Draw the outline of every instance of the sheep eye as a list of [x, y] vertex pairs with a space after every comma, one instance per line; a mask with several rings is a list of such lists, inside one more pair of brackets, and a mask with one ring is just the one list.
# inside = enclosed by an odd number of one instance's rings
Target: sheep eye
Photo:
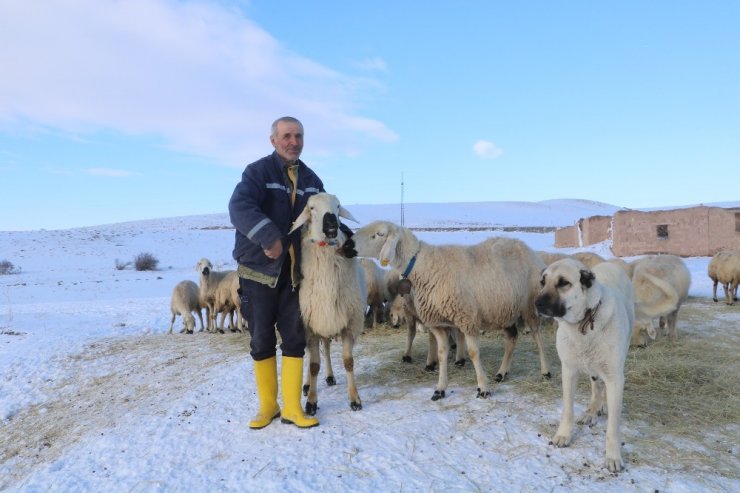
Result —
[[566, 279], [561, 277], [558, 282], [556, 287], [559, 288], [563, 288], [571, 286], [571, 283], [566, 280]]

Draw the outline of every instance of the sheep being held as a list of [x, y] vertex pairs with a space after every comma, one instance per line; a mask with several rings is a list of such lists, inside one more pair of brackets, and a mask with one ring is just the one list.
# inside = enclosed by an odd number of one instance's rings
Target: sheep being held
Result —
[[523, 321], [531, 330], [539, 351], [542, 375], [550, 377], [549, 370], [541, 339], [539, 321], [534, 304], [539, 288], [540, 274], [545, 264], [536, 253], [520, 240], [505, 238], [490, 238], [479, 244], [470, 246], [434, 246], [421, 241], [408, 229], [386, 221], [376, 221], [359, 229], [353, 237], [358, 255], [379, 259], [382, 265], [389, 265], [403, 272], [414, 288], [414, 306], [421, 322], [431, 330], [437, 340], [440, 369], [438, 384], [431, 399], [436, 400], [444, 397], [447, 386], [448, 327], [456, 327], [464, 334], [469, 356], [475, 368], [478, 386], [477, 397], [489, 397], [488, 381], [479, 354], [480, 331], [490, 328], [504, 330], [506, 338], [504, 359], [496, 377], [497, 382], [503, 380], [509, 370], [518, 332], [518, 322]]
[[320, 367], [319, 338], [341, 337], [343, 362], [346, 373], [351, 410], [360, 410], [362, 405], [354, 380], [353, 346], [363, 329], [364, 317], [367, 298], [367, 290], [362, 268], [356, 258], [347, 258], [337, 253], [337, 247], [344, 243], [346, 236], [339, 226], [339, 216], [355, 221], [349, 212], [341, 206], [335, 195], [319, 193], [309, 198], [306, 206], [294, 223], [291, 232], [303, 226], [301, 264], [302, 278], [299, 289], [299, 302], [303, 321], [306, 327], [307, 342], [310, 364], [309, 390], [306, 405], [306, 414], [315, 415], [317, 408], [317, 377]]

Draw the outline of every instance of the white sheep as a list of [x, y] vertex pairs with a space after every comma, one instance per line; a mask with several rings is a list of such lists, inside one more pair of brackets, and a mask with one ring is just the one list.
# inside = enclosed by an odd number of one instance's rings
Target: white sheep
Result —
[[[413, 288], [410, 293], [403, 295], [399, 295], [390, 303], [389, 316], [389, 320], [393, 327], [398, 327], [402, 324], [406, 324], [407, 328], [407, 342], [405, 351], [402, 357], [402, 361], [408, 363], [412, 363], [411, 351], [413, 342], [418, 331], [427, 333], [429, 346], [427, 354], [425, 369], [427, 371], [434, 371], [438, 362], [438, 348], [435, 336], [419, 321], [413, 302]], [[455, 365], [459, 367], [463, 367], [465, 363], [464, 355], [465, 347], [465, 339], [461, 332], [456, 328], [450, 328], [450, 335], [453, 339], [456, 351], [455, 358]]]
[[389, 296], [387, 290], [385, 274], [386, 276], [386, 271], [382, 269], [371, 259], [360, 259], [360, 264], [364, 271], [365, 280], [367, 285], [367, 310], [365, 318], [365, 326], [369, 328], [375, 328], [377, 324], [384, 322], [384, 305]]
[[725, 295], [725, 301], [727, 305], [732, 305], [737, 299], [738, 286], [740, 286], [740, 253], [726, 251], [722, 251], [713, 256], [708, 266], [708, 276], [713, 280], [713, 301], [717, 302], [717, 287], [718, 283], [722, 284]]
[[432, 399], [437, 400], [445, 396], [447, 385], [447, 328], [456, 327], [464, 334], [469, 356], [476, 370], [479, 397], [489, 397], [488, 383], [479, 352], [480, 330], [489, 328], [502, 329], [506, 332], [505, 355], [495, 380], [502, 381], [509, 370], [518, 331], [518, 322], [522, 321], [530, 328], [539, 350], [542, 374], [549, 377], [549, 370], [541, 339], [539, 321], [534, 302], [539, 289], [540, 273], [545, 267], [539, 256], [520, 240], [504, 238], [491, 238], [479, 244], [470, 246], [433, 246], [418, 240], [410, 230], [386, 221], [376, 221], [359, 229], [353, 237], [358, 255], [379, 259], [382, 265], [390, 265], [404, 273], [415, 289], [414, 305], [422, 323], [431, 329], [437, 340], [440, 369], [438, 383]]
[[553, 252], [537, 251], [537, 253], [544, 262], [547, 267], [554, 262], [568, 257], [568, 254]]
[[204, 331], [204, 325], [202, 316], [200, 298], [198, 285], [192, 281], [185, 280], [178, 283], [173, 290], [171, 301], [171, 311], [172, 315], [171, 322], [168, 333], [172, 333], [177, 314], [182, 317], [184, 328], [180, 331], [190, 334], [194, 333], [195, 321], [192, 312], [196, 313], [200, 321], [200, 331]]
[[665, 317], [669, 334], [672, 339], [677, 339], [676, 324], [678, 311], [687, 298], [691, 280], [690, 272], [680, 257], [673, 255], [664, 254], [645, 256], [630, 263], [635, 303], [635, 318], [632, 337], [632, 344], [644, 346], [646, 342], [645, 333], [653, 340], [658, 335], [653, 324], [653, 319]]
[[291, 232], [303, 227], [301, 257], [301, 269], [303, 277], [299, 289], [299, 301], [302, 318], [306, 328], [310, 372], [309, 387], [306, 409], [307, 415], [315, 415], [317, 408], [317, 376], [320, 368], [319, 347], [319, 338], [341, 337], [343, 362], [347, 377], [348, 391], [351, 410], [361, 410], [362, 405], [354, 380], [354, 368], [353, 349], [356, 340], [363, 330], [367, 293], [363, 271], [358, 260], [345, 258], [336, 252], [336, 245], [342, 245], [346, 237], [339, 227], [339, 216], [355, 221], [349, 212], [341, 206], [336, 196], [325, 193], [310, 196], [306, 206], [292, 226]]
[[208, 319], [207, 330], [214, 333], [217, 329], [216, 317], [218, 312], [216, 308], [217, 304], [217, 291], [221, 280], [225, 278], [229, 271], [223, 272], [213, 271], [212, 263], [206, 258], [202, 258], [196, 265], [196, 270], [200, 275], [200, 282], [199, 289], [201, 302], [206, 309], [207, 319]]

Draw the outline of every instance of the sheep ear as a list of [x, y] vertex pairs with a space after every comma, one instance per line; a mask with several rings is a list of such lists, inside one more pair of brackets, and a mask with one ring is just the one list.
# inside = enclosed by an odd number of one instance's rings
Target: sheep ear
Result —
[[387, 266], [393, 261], [395, 257], [396, 247], [400, 238], [397, 232], [393, 231], [394, 232], [389, 232], [388, 236], [380, 251], [379, 258], [380, 262], [382, 266]]
[[356, 223], [359, 223], [359, 221], [355, 219], [351, 213], [346, 209], [342, 206], [340, 204], [339, 209], [339, 216], [350, 220]]
[[307, 205], [298, 217], [293, 224], [288, 234], [292, 233], [299, 228], [309, 220], [311, 215], [310, 213], [310, 209]]

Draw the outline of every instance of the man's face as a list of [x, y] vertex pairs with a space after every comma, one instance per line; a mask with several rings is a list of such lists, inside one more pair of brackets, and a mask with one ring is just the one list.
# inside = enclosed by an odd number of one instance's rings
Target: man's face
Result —
[[291, 163], [297, 161], [302, 151], [303, 145], [303, 129], [301, 125], [297, 123], [280, 121], [277, 125], [277, 131], [276, 135], [270, 137], [270, 140], [277, 152], [285, 161]]

